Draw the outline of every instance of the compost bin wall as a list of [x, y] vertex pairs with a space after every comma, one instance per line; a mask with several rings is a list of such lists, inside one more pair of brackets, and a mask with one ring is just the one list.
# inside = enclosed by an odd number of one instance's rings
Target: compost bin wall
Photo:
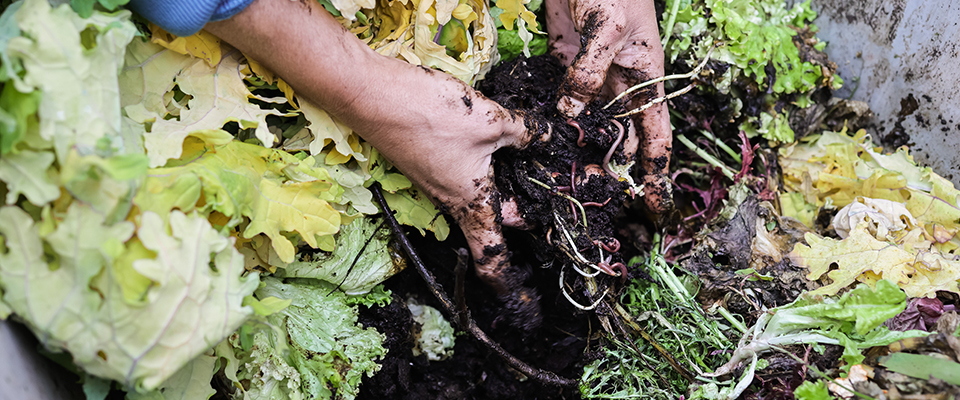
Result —
[[811, 7], [819, 13], [814, 23], [821, 29], [817, 36], [829, 43], [825, 50], [838, 65], [838, 72], [846, 84], [835, 96], [867, 102], [876, 116], [868, 129], [878, 144], [886, 137], [888, 143], [895, 142], [892, 135], [906, 135], [918, 162], [926, 164], [959, 187], [960, 179], [960, 106], [957, 102], [960, 82], [960, 3], [954, 0], [814, 0]]

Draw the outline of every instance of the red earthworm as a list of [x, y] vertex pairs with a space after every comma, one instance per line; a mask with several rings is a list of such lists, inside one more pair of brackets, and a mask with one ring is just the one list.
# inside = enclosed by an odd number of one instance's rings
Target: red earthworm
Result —
[[587, 206], [591, 206], [602, 207], [608, 204], [611, 199], [612, 198], [608, 198], [607, 200], [602, 203], [594, 202], [583, 202], [580, 204], [586, 207]]
[[576, 195], [575, 185], [575, 182], [576, 160], [572, 162], [571, 171], [571, 191], [573, 195]]
[[625, 283], [628, 273], [628, 272], [626, 267], [624, 263], [618, 262], [611, 265], [610, 266], [611, 269], [618, 269], [619, 271], [620, 278], [621, 284]]
[[610, 159], [618, 146], [622, 140], [624, 135], [624, 126], [618, 121], [612, 118], [611, 122], [617, 127], [619, 131], [617, 139], [615, 140], [613, 144], [604, 157], [602, 166], [607, 173], [616, 180], [620, 179], [619, 175], [610, 169], [609, 164]]
[[583, 147], [587, 144], [584, 142], [585, 134], [584, 130], [580, 127], [579, 123], [571, 118], [567, 120], [567, 124], [577, 129], [579, 136], [576, 144], [580, 147]]
[[555, 186], [555, 189], [559, 192], [570, 192], [572, 187], [570, 186]]
[[573, 220], [576, 221], [578, 220], [578, 215], [576, 207], [573, 201], [574, 200], [569, 200], [570, 208], [571, 206], [571, 211], [573, 216]]
[[599, 246], [610, 253], [618, 252], [621, 246], [619, 241], [615, 238], [610, 238], [611, 244], [607, 244], [598, 240], [593, 241], [594, 245]]

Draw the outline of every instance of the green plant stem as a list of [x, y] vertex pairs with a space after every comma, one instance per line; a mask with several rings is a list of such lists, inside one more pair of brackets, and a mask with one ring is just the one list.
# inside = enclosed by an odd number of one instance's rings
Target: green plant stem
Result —
[[747, 333], [747, 327], [741, 322], [734, 317], [726, 308], [722, 307], [718, 307], [718, 313], [722, 316], [735, 328], [742, 333]]
[[697, 146], [683, 135], [677, 135], [676, 138], [687, 147], [713, 166], [721, 169], [721, 172], [730, 179], [734, 180], [735, 172], [707, 152]]
[[670, 13], [667, 19], [667, 23], [663, 32], [664, 36], [662, 40], [662, 45], [664, 49], [666, 49], [674, 27], [679, 9], [679, 7], [681, 0], [674, 0], [671, 6]]
[[714, 142], [717, 146], [723, 150], [729, 155], [738, 163], [742, 163], [742, 159], [740, 155], [726, 144], [722, 141], [714, 136], [713, 134], [708, 131], [700, 129], [700, 132], [703, 136]]

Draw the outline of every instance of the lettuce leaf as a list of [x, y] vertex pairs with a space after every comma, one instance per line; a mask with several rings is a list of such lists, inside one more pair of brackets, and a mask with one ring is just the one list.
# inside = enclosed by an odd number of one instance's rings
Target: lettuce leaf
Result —
[[315, 280], [298, 279], [288, 283], [268, 276], [256, 295], [262, 297], [271, 296], [292, 300], [292, 304], [284, 310], [269, 317], [269, 321], [276, 329], [258, 329], [252, 336], [252, 345], [244, 348], [240, 333], [230, 339], [243, 365], [238, 374], [238, 379], [250, 379], [250, 387], [243, 398], [256, 399], [299, 399], [303, 398], [352, 399], [357, 395], [361, 378], [365, 374], [370, 376], [381, 367], [375, 362], [387, 353], [382, 344], [384, 337], [371, 328], [364, 329], [357, 324], [357, 308], [348, 304], [347, 295], [333, 291], [334, 285]]
[[[128, 304], [110, 265], [128, 249], [123, 245], [134, 233], [134, 224], [126, 221], [104, 226], [104, 217], [81, 203], [74, 203], [53, 231], [41, 236], [40, 227], [22, 210], [10, 206], [0, 209], [0, 231], [7, 244], [7, 253], [0, 255], [0, 279], [4, 284], [4, 300], [37, 335], [43, 345], [52, 350], [61, 349], [69, 351], [75, 363], [90, 374], [119, 381], [125, 385], [146, 390], [154, 389], [189, 361], [230, 334], [252, 311], [241, 305], [243, 297], [253, 292], [258, 282], [255, 274], [242, 278], [243, 260], [227, 238], [220, 236], [204, 218], [175, 211], [169, 216], [172, 233], [168, 233], [162, 219], [154, 213], [143, 213], [137, 234], [144, 246], [157, 253], [157, 257], [133, 261], [133, 269], [154, 282], [141, 304]], [[53, 248], [57, 255], [49, 261], [44, 255], [44, 247]]]

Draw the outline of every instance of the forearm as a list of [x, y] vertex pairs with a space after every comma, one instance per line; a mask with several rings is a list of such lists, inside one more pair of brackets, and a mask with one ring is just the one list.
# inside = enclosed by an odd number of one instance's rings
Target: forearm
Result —
[[468, 86], [446, 74], [411, 65], [403, 61], [383, 56], [373, 51], [344, 28], [315, 1], [256, 0], [247, 9], [228, 20], [208, 24], [207, 29], [271, 69], [294, 87], [300, 97], [308, 99], [322, 109], [334, 115], [376, 146], [385, 148], [405, 139], [390, 133], [411, 126], [419, 126], [425, 131], [450, 118], [434, 118], [438, 115], [475, 117], [473, 107], [488, 107], [473, 101], [476, 95]]

